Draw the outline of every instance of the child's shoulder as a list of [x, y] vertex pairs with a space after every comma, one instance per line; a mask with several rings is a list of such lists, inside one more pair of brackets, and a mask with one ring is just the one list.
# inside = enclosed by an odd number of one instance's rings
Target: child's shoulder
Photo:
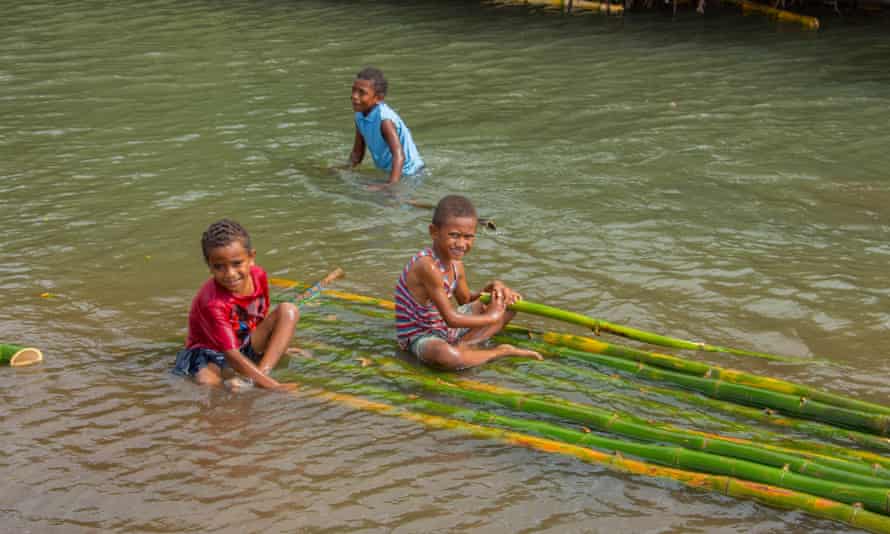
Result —
[[380, 120], [395, 120], [399, 119], [398, 113], [390, 106], [386, 102], [380, 101], [377, 106], [379, 110], [380, 115]]

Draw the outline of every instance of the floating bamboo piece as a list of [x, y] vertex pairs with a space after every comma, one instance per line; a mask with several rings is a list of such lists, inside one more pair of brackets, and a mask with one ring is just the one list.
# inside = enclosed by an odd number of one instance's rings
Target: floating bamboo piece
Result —
[[500, 5], [525, 5], [546, 7], [561, 10], [565, 12], [572, 12], [576, 10], [596, 12], [610, 14], [623, 14], [624, 10], [623, 4], [612, 4], [607, 0], [603, 2], [587, 0], [489, 0], [488, 3]]
[[775, 507], [801, 510], [815, 516], [840, 522], [878, 534], [890, 534], [890, 518], [841, 502], [775, 486], [747, 481], [731, 476], [722, 476], [654, 465], [649, 463], [570, 444], [517, 432], [470, 423], [451, 418], [418, 413], [388, 404], [341, 393], [322, 391], [318, 396], [323, 399], [343, 404], [353, 408], [383, 415], [396, 416], [428, 427], [462, 432], [475, 437], [493, 440], [542, 452], [570, 456], [589, 463], [596, 464], [624, 473], [674, 480], [690, 487], [707, 489], [736, 498], [751, 499]]
[[818, 30], [820, 27], [820, 22], [818, 18], [799, 14], [767, 5], [746, 0], [728, 0], [729, 2], [739, 6], [744, 14], [748, 14], [749, 12], [753, 12], [769, 16], [783, 22], [787, 22], [799, 24], [805, 28], [812, 30]]
[[0, 365], [8, 365], [14, 367], [25, 366], [35, 364], [43, 360], [42, 352], [38, 349], [10, 344], [6, 344], [0, 343]]

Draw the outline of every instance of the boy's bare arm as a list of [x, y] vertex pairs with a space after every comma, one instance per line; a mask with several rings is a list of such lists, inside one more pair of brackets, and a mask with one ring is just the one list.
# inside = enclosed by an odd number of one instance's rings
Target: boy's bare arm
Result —
[[436, 307], [446, 324], [452, 328], [473, 328], [487, 326], [500, 320], [507, 307], [499, 293], [497, 297], [494, 295], [484, 314], [474, 315], [459, 314], [452, 304], [442, 284], [442, 277], [441, 273], [431, 260], [417, 262], [416, 266], [418, 277], [430, 299]]
[[251, 360], [246, 357], [237, 349], [233, 349], [224, 352], [224, 356], [229, 364], [237, 372], [251, 379], [257, 385], [264, 388], [275, 389], [288, 389], [289, 387], [276, 381], [270, 377], [262, 373]]
[[356, 127], [354, 145], [350, 157], [350, 166], [354, 167], [360, 164], [363, 159], [366, 147], [364, 139]]
[[381, 124], [381, 131], [383, 136], [389, 147], [392, 154], [392, 167], [389, 178], [389, 184], [394, 184], [399, 182], [402, 174], [402, 169], [404, 165], [405, 159], [401, 144], [398, 138], [395, 126], [391, 120], [384, 120]]
[[463, 305], [478, 299], [478, 293], [475, 294], [470, 291], [464, 269], [463, 262], [453, 262], [456, 268], [457, 280], [457, 284], [454, 293], [455, 300], [460, 304]]

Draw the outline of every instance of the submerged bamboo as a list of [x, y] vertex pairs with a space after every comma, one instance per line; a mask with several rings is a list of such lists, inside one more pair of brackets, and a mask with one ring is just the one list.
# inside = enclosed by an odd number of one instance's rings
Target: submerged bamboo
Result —
[[[451, 379], [438, 375], [387, 371], [381, 368], [366, 369], [335, 363], [326, 363], [331, 367], [344, 371], [369, 374], [376, 374], [398, 383], [405, 383], [473, 402], [487, 402], [532, 413], [542, 413], [588, 425], [599, 430], [648, 441], [672, 443], [691, 450], [697, 450], [787, 469], [813, 477], [819, 477], [850, 484], [883, 488], [890, 487], [890, 480], [880, 478], [886, 471], [876, 472], [866, 465], [841, 459], [824, 457], [803, 458], [792, 451], [774, 447], [770, 450], [744, 440], [694, 432], [666, 425], [657, 425], [637, 419], [632, 416], [572, 402], [559, 398], [538, 396], [464, 379]], [[394, 363], [404, 370], [404, 364], [384, 357], [376, 359], [388, 364]], [[308, 346], [329, 349], [328, 345], [308, 343]]]
[[611, 344], [589, 337], [551, 332], [537, 333], [524, 328], [508, 326], [507, 331], [521, 333], [532, 339], [538, 339], [552, 345], [557, 345], [595, 354], [602, 354], [644, 363], [688, 374], [756, 388], [804, 398], [844, 408], [870, 413], [890, 415], [890, 407], [848, 397], [800, 384], [689, 360], [670, 355], [644, 351], [619, 345]]
[[31, 365], [42, 361], [43, 357], [42, 352], [38, 349], [10, 344], [0, 343], [0, 365], [8, 365], [14, 367]]
[[[881, 414], [868, 413], [827, 404], [809, 399], [712, 379], [689, 375], [668, 370], [655, 368], [642, 363], [532, 341], [523, 341], [518, 344], [532, 348], [543, 354], [573, 358], [607, 366], [650, 380], [667, 381], [712, 397], [748, 405], [768, 408], [799, 417], [866, 431], [877, 435], [886, 436], [890, 433], [890, 416]], [[515, 338], [495, 336], [498, 341], [516, 342]]]
[[659, 466], [637, 460], [626, 458], [619, 454], [609, 454], [587, 448], [507, 430], [469, 423], [452, 418], [422, 414], [388, 404], [341, 393], [323, 391], [319, 396], [327, 400], [344, 404], [354, 408], [384, 415], [397, 416], [429, 427], [463, 432], [473, 436], [549, 453], [570, 456], [586, 462], [602, 465], [614, 470], [631, 474], [675, 480], [692, 488], [704, 488], [738, 498], [752, 499], [765, 504], [781, 508], [802, 510], [815, 516], [840, 522], [878, 534], [890, 534], [890, 518], [855, 506], [801, 492], [743, 480], [735, 477], [714, 475], [681, 469]]
[[[827, 459], [833, 457], [856, 462], [865, 462], [869, 467], [862, 466], [861, 472], [872, 474], [884, 479], [890, 480], [890, 459], [870, 452], [817, 442], [797, 439], [738, 423], [732, 423], [704, 412], [687, 412], [678, 407], [667, 403], [598, 390], [591, 390], [584, 384], [537, 373], [537, 369], [551, 365], [564, 373], [568, 366], [556, 365], [546, 362], [536, 362], [534, 367], [526, 366], [523, 371], [499, 363], [493, 366], [496, 371], [505, 373], [519, 381], [529, 381], [562, 388], [570, 387], [597, 401], [615, 399], [625, 403], [648, 404], [648, 408], [660, 413], [669, 412], [672, 417], [699, 420], [706, 419], [737, 432], [743, 432], [749, 435], [763, 448], [779, 447], [781, 452], [791, 452], [812, 460]], [[622, 387], [635, 389], [639, 394], [646, 395], [652, 393], [661, 395], [666, 394], [685, 401], [692, 397], [715, 404], [727, 404], [732, 407], [759, 413], [761, 411], [678, 391], [649, 386], [639, 387], [631, 384], [618, 377], [591, 372], [583, 374]], [[734, 412], [718, 407], [721, 411], [737, 414]], [[828, 428], [840, 431], [832, 426]], [[838, 463], [841, 468], [846, 467]]]
[[[740, 459], [736, 457], [730, 458], [713, 453], [685, 447], [668, 447], [617, 440], [613, 438], [592, 435], [582, 439], [583, 443], [626, 453], [653, 460], [664, 465], [690, 468], [714, 474], [730, 474], [755, 482], [770, 484], [827, 498], [832, 498], [849, 504], [860, 503], [870, 510], [880, 513], [890, 513], [890, 487], [869, 487], [843, 483], [833, 480], [825, 480], [789, 471], [789, 466], [774, 467]], [[531, 406], [544, 409], [534, 410], [570, 419], [582, 410], [572, 408], [567, 404], [559, 404], [539, 400], [531, 397], [499, 394], [491, 391], [483, 385], [480, 389], [462, 389], [444, 380], [409, 374], [383, 372], [382, 375], [394, 380], [420, 386], [431, 391], [459, 397], [476, 402], [491, 402], [528, 412]], [[531, 421], [522, 421], [526, 429], [547, 432], [542, 423]], [[602, 422], [607, 429], [623, 426], [616, 416]], [[550, 431], [552, 436], [561, 431], [558, 427], [552, 426]], [[336, 368], [345, 366], [329, 363], [321, 363]], [[588, 419], [585, 415], [585, 422], [596, 422], [599, 418]], [[559, 433], [563, 438], [570, 439], [569, 433]]]
[[[590, 370], [568, 366], [545, 360], [531, 365], [524, 363], [526, 370], [525, 375], [537, 375], [536, 369], [552, 367], [562, 373], [570, 374], [586, 381], [592, 380], [607, 381], [611, 384], [638, 391], [643, 394], [651, 393], [671, 397], [687, 403], [779, 427], [783, 429], [793, 429], [806, 434], [830, 440], [846, 440], [861, 446], [877, 450], [890, 451], [890, 438], [882, 437], [812, 421], [782, 416], [771, 410], [763, 410], [704, 396], [697, 393], [646, 384], [641, 386], [633, 383], [615, 374], [608, 375]], [[774, 439], [776, 444], [801, 450], [820, 452], [851, 459], [856, 459], [890, 469], [890, 459], [868, 451], [828, 445], [809, 441], [792, 440], [784, 436], [776, 435]]]
[[[606, 343], [590, 338], [565, 334], [547, 333], [544, 340], [556, 344], [574, 342], [568, 346], [574, 346], [585, 352], [598, 353], [649, 363], [678, 371], [699, 373], [704, 377], [719, 376], [723, 383], [737, 383], [751, 387], [799, 397], [798, 401], [804, 404], [813, 401], [869, 413], [890, 415], [890, 407], [868, 402], [821, 390], [805, 385], [700, 363], [665, 354], [653, 353]], [[323, 293], [339, 300], [378, 307], [390, 310], [394, 310], [394, 302], [383, 299], [332, 290], [328, 290]], [[568, 314], [579, 320], [592, 321], [598, 321], [585, 316], [548, 307], [543, 307], [564, 314]], [[520, 301], [511, 305], [511, 309], [524, 312], [529, 302]], [[271, 279], [270, 282], [280, 285], [296, 284], [284, 279]]]

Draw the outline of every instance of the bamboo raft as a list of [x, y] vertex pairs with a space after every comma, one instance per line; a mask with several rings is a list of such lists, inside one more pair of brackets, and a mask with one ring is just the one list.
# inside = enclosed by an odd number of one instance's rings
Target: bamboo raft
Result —
[[[628, 347], [581, 335], [508, 327], [495, 340], [536, 349], [548, 358], [542, 362], [520, 359], [497, 360], [469, 373], [442, 373], [418, 366], [395, 350], [392, 334], [392, 301], [327, 289], [314, 285], [315, 294], [321, 294], [324, 313], [303, 313], [297, 339], [307, 356], [290, 358], [286, 367], [275, 371], [276, 379], [312, 385], [327, 399], [366, 410], [553, 454], [562, 454], [627, 473], [672, 479], [686, 485], [755, 500], [774, 507], [791, 508], [873, 532], [890, 532], [890, 407], [807, 386], [670, 355]], [[783, 361], [783, 365], [808, 364], [807, 360], [675, 339], [521, 300], [512, 306], [516, 312], [548, 317], [590, 330], [681, 349]], [[276, 300], [288, 300], [300, 283], [272, 278], [269, 283], [284, 290]]]

